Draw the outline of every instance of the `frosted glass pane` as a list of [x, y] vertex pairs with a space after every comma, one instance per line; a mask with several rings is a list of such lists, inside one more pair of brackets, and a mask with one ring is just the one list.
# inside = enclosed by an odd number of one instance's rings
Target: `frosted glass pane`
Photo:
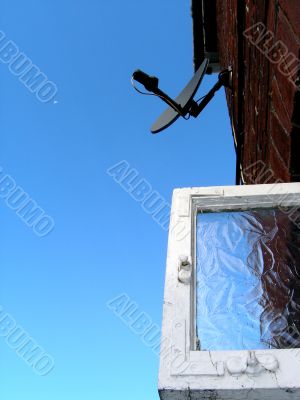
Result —
[[262, 209], [258, 210], [197, 214], [197, 332], [201, 350], [230, 350], [280, 348], [289, 348], [300, 347], [300, 231], [290, 220], [286, 213], [277, 209]]

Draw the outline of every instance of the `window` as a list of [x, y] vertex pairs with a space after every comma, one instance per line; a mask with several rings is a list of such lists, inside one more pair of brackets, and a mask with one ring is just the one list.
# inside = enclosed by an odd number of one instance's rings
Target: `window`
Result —
[[198, 342], [201, 350], [241, 350], [283, 348], [300, 348], [300, 230], [288, 217], [293, 208], [288, 208], [283, 211], [279, 208], [261, 208], [244, 211], [225, 211], [217, 213], [198, 213], [197, 218], [196, 247], [197, 321]]
[[253, 398], [268, 399], [272, 396], [281, 400], [300, 398], [300, 384], [298, 373], [300, 364], [300, 184], [282, 184], [207, 188], [175, 189], [173, 196], [169, 236], [160, 367], [159, 389], [161, 399], [243, 399], [253, 388]]

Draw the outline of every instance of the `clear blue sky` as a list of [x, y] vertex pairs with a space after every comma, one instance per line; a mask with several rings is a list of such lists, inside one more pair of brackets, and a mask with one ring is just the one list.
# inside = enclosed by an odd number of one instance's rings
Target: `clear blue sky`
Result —
[[[174, 97], [193, 75], [192, 54], [192, 24], [189, 1], [174, 0], [160, 1], [58, 0], [38, 1], [2, 0], [0, 12], [0, 29], [60, 88], [54, 102], [42, 104], [9, 71], [6, 65], [0, 63], [1, 128], [0, 132], [1, 166], [55, 221], [55, 228], [47, 237], [39, 238], [0, 198], [1, 224], [1, 305], [55, 360], [54, 370], [44, 378], [38, 375], [0, 338], [0, 398], [4, 400], [158, 400], [157, 389], [158, 357], [123, 323], [107, 308], [106, 302], [124, 292], [159, 325], [161, 320], [167, 239], [167, 233], [106, 173], [106, 169], [124, 159], [169, 202], [174, 187], [221, 185], [234, 184], [235, 158], [224, 93], [220, 92], [198, 120], [179, 121], [168, 130], [156, 136], [149, 134], [149, 128], [164, 107], [156, 98], [138, 95], [130, 86], [130, 74], [138, 67], [160, 77], [161, 86]], [[206, 77], [199, 94], [204, 94], [216, 80], [216, 76]]]

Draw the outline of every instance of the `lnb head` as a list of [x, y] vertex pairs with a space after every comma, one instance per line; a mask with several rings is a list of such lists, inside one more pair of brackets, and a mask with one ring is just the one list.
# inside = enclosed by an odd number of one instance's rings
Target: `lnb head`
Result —
[[158, 88], [159, 80], [158, 78], [154, 76], [150, 76], [142, 71], [138, 69], [133, 73], [132, 78], [136, 81], [142, 84], [145, 88], [147, 90], [150, 92], [155, 92]]

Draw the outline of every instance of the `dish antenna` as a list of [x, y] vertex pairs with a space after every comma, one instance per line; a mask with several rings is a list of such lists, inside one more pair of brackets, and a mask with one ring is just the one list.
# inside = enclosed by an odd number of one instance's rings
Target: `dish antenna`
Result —
[[[134, 88], [141, 94], [152, 94], [161, 98], [161, 99], [170, 106], [156, 121], [151, 128], [151, 132], [155, 134], [167, 128], [181, 116], [185, 119], [189, 119], [190, 116], [196, 118], [212, 99], [214, 95], [222, 86], [227, 87], [231, 87], [232, 76], [232, 72], [230, 68], [221, 72], [218, 76], [218, 81], [208, 93], [202, 98], [200, 104], [193, 99], [200, 85], [208, 67], [209, 60], [205, 59], [193, 77], [180, 94], [175, 100], [171, 98], [158, 87], [159, 82], [158, 78], [147, 74], [140, 70], [135, 71], [132, 76], [132, 83]], [[135, 86], [134, 81], [141, 83], [149, 93], [142, 92]]]

